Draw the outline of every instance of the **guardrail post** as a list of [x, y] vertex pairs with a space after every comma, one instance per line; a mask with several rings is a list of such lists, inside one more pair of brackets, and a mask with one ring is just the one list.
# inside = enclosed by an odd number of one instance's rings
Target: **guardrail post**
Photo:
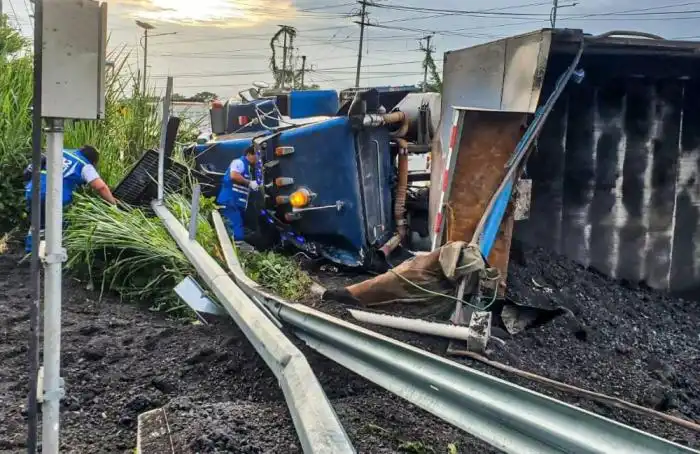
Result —
[[199, 210], [199, 201], [201, 193], [201, 188], [200, 184], [195, 184], [193, 190], [191, 206], [191, 214], [189, 228], [189, 240], [195, 240], [197, 231], [198, 224]]

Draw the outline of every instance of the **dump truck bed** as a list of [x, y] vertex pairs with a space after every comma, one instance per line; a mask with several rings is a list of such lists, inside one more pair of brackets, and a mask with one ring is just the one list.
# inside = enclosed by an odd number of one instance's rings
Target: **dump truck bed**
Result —
[[[672, 41], [636, 36], [588, 36], [577, 30], [542, 30], [535, 32], [445, 54], [445, 90], [443, 101], [442, 146], [446, 146], [453, 106], [534, 113], [552, 91], [558, 77], [570, 63], [582, 40], [586, 46], [581, 62], [586, 76], [581, 84], [569, 84], [547, 121], [525, 170], [525, 177], [532, 179], [531, 217], [516, 228], [516, 236], [531, 244], [554, 250], [610, 276], [635, 282], [645, 282], [654, 288], [685, 291], [700, 285], [700, 233], [699, 226], [700, 182], [697, 177], [700, 141], [700, 47], [699, 43]], [[433, 157], [433, 177], [445, 165]], [[432, 199], [431, 214], [436, 210]]]

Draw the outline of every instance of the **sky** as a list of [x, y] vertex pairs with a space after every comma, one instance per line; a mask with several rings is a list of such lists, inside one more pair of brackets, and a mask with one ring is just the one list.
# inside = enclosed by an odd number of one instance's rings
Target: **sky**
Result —
[[[297, 29], [293, 52], [296, 68], [301, 68], [301, 55], [307, 56], [306, 80], [326, 88], [342, 89], [354, 86], [360, 30], [359, 21], [360, 4], [351, 0], [109, 0], [109, 25], [111, 59], [126, 58], [130, 69], [135, 72], [143, 65], [142, 30], [134, 23], [137, 19], [154, 25], [148, 41], [148, 71], [156, 91], [162, 92], [168, 74], [174, 77], [175, 92], [188, 95], [203, 91], [213, 92], [224, 98], [232, 97], [256, 81], [272, 83], [269, 63], [271, 52], [269, 41], [280, 25], [289, 25]], [[372, 0], [367, 8], [370, 26], [365, 28], [365, 47], [363, 52], [361, 86], [416, 84], [423, 80], [421, 63], [424, 54], [420, 49], [419, 39], [431, 34], [438, 68], [442, 66], [443, 53], [550, 26], [551, 0]], [[578, 28], [593, 34], [614, 30], [633, 30], [654, 33], [670, 39], [700, 39], [700, 1], [676, 0], [559, 0], [556, 24], [557, 28]], [[25, 35], [31, 35], [31, 0], [1, 0], [3, 10]]]

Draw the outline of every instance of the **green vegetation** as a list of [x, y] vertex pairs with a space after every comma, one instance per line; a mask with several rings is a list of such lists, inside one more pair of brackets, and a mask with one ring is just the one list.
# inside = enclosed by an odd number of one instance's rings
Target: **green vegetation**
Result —
[[[69, 226], [63, 239], [68, 255], [67, 268], [82, 277], [87, 279], [103, 292], [108, 291], [117, 293], [127, 300], [147, 303], [152, 309], [170, 312], [185, 309], [171, 290], [186, 276], [195, 274], [194, 269], [158, 218], [141, 209], [124, 206], [114, 207], [97, 198], [86, 195], [77, 195], [73, 205], [66, 215]], [[207, 207], [213, 207], [212, 201], [202, 200], [203, 209], [199, 218], [197, 240], [216, 256], [215, 246], [217, 242], [214, 230], [206, 219]], [[171, 195], [168, 199], [168, 208], [185, 224], [189, 224], [189, 202], [180, 195]]]
[[[187, 308], [180, 302], [171, 289], [185, 277], [197, 273], [157, 217], [142, 209], [125, 206], [113, 207], [94, 197], [79, 194], [67, 215], [69, 226], [63, 240], [68, 253], [67, 268], [79, 276], [89, 280], [102, 293], [106, 291], [119, 293], [126, 300], [148, 304], [152, 309], [181, 315], [187, 312]], [[301, 270], [293, 259], [270, 252], [260, 253], [245, 253], [243, 260], [247, 274], [262, 285], [288, 299], [298, 299], [307, 293], [311, 283], [310, 278]], [[215, 207], [213, 199], [200, 200], [200, 213], [198, 221], [197, 240], [207, 251], [223, 265], [215, 231], [208, 219], [211, 212]], [[172, 194], [167, 197], [167, 206], [183, 225], [188, 226], [190, 217], [190, 201], [181, 195]]]
[[[76, 195], [74, 202], [65, 215], [68, 225], [63, 240], [68, 253], [67, 268], [76, 275], [85, 278], [101, 292], [115, 292], [126, 300], [147, 303], [152, 309], [182, 315], [188, 311], [171, 289], [185, 277], [196, 272], [159, 220], [147, 211], [122, 204], [118, 207], [108, 205], [100, 199], [85, 193]], [[120, 48], [107, 59], [116, 62], [106, 81], [105, 119], [98, 121], [77, 121], [66, 124], [65, 139], [66, 148], [92, 144], [100, 151], [99, 173], [111, 187], [116, 184], [142, 155], [144, 150], [158, 145], [160, 132], [159, 108], [152, 89], [145, 97], [139, 92], [137, 79], [126, 66], [127, 54]], [[32, 104], [33, 89], [31, 56], [25, 40], [8, 26], [4, 17], [0, 17], [0, 174], [4, 177], [0, 183], [0, 233], [15, 230], [27, 222], [21, 175], [31, 156]], [[286, 298], [296, 299], [307, 293], [312, 282], [292, 259], [271, 253], [251, 253], [244, 257], [245, 269], [253, 279]], [[197, 239], [210, 254], [222, 262], [215, 231], [208, 220], [215, 205], [212, 199], [201, 199]], [[167, 202], [168, 208], [187, 226], [190, 218], [189, 188], [184, 188], [183, 194], [169, 194]], [[182, 122], [178, 142], [191, 142], [195, 137], [198, 124]], [[184, 157], [176, 151], [174, 158], [186, 164]], [[7, 236], [0, 235], [0, 247], [7, 243]]]
[[300, 269], [297, 263], [291, 258], [272, 252], [255, 252], [242, 254], [242, 264], [248, 276], [260, 284], [268, 288], [277, 294], [291, 300], [298, 300], [307, 295], [312, 283], [307, 273]]
[[[77, 148], [86, 144], [94, 145], [100, 152], [99, 172], [108, 185], [116, 185], [131, 165], [142, 156], [144, 150], [158, 146], [160, 133], [159, 106], [154, 101], [154, 89], [144, 96], [137, 90], [133, 90], [139, 83], [126, 65], [128, 54], [121, 48], [111, 53], [107, 59], [115, 63], [114, 68], [108, 72], [106, 81], [105, 118], [99, 121], [70, 121], [66, 125], [64, 142], [66, 148]], [[6, 232], [19, 225], [25, 225], [27, 218], [25, 211], [22, 171], [30, 161], [31, 154], [33, 80], [33, 63], [28, 43], [7, 24], [6, 16], [0, 16], [0, 174], [4, 176], [0, 182], [0, 232]], [[184, 122], [180, 132], [180, 141], [191, 141], [196, 134], [197, 125]]]
[[32, 58], [23, 53], [28, 43], [7, 24], [7, 16], [0, 16], [0, 173], [3, 177], [0, 181], [0, 233], [8, 232], [15, 225], [26, 220], [25, 205], [23, 198], [21, 171], [27, 164], [31, 148], [31, 130], [32, 126], [31, 111], [33, 93], [32, 72]]

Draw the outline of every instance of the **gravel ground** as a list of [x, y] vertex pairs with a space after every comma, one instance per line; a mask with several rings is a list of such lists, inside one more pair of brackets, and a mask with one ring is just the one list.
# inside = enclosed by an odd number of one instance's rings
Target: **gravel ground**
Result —
[[[506, 339], [505, 347], [493, 342], [488, 357], [515, 367], [587, 389], [597, 391], [700, 423], [700, 303], [676, 298], [644, 288], [627, 286], [540, 249], [532, 249], [516, 244], [512, 254], [508, 282], [508, 297], [515, 302], [545, 308], [565, 307], [574, 312], [577, 324], [565, 317]], [[656, 419], [602, 405], [526, 381], [471, 360], [455, 358], [464, 364], [682, 444], [700, 448], [700, 434]], [[447, 341], [369, 325], [364, 326], [438, 354], [444, 354]], [[329, 288], [347, 285], [362, 278], [340, 273], [321, 272], [317, 277]], [[317, 308], [351, 320], [344, 306], [332, 302], [317, 303]], [[411, 308], [403, 304], [399, 309], [403, 315], [410, 316]]]
[[[66, 397], [62, 403], [61, 451], [68, 453], [134, 452], [136, 434], [136, 417], [142, 412], [165, 405], [177, 452], [292, 453], [301, 451], [277, 381], [237, 328], [225, 321], [216, 325], [200, 326], [177, 322], [106, 296], [100, 303], [96, 293], [85, 291], [85, 284], [66, 278], [64, 284], [62, 374], [66, 382]], [[357, 450], [362, 453], [444, 453], [453, 442], [461, 453], [492, 453], [492, 449], [310, 351], [304, 351]], [[0, 255], [0, 396], [0, 453], [16, 453], [25, 451], [26, 422], [24, 409], [27, 392], [27, 359], [28, 307], [30, 296], [28, 264], [17, 265], [19, 255]]]

